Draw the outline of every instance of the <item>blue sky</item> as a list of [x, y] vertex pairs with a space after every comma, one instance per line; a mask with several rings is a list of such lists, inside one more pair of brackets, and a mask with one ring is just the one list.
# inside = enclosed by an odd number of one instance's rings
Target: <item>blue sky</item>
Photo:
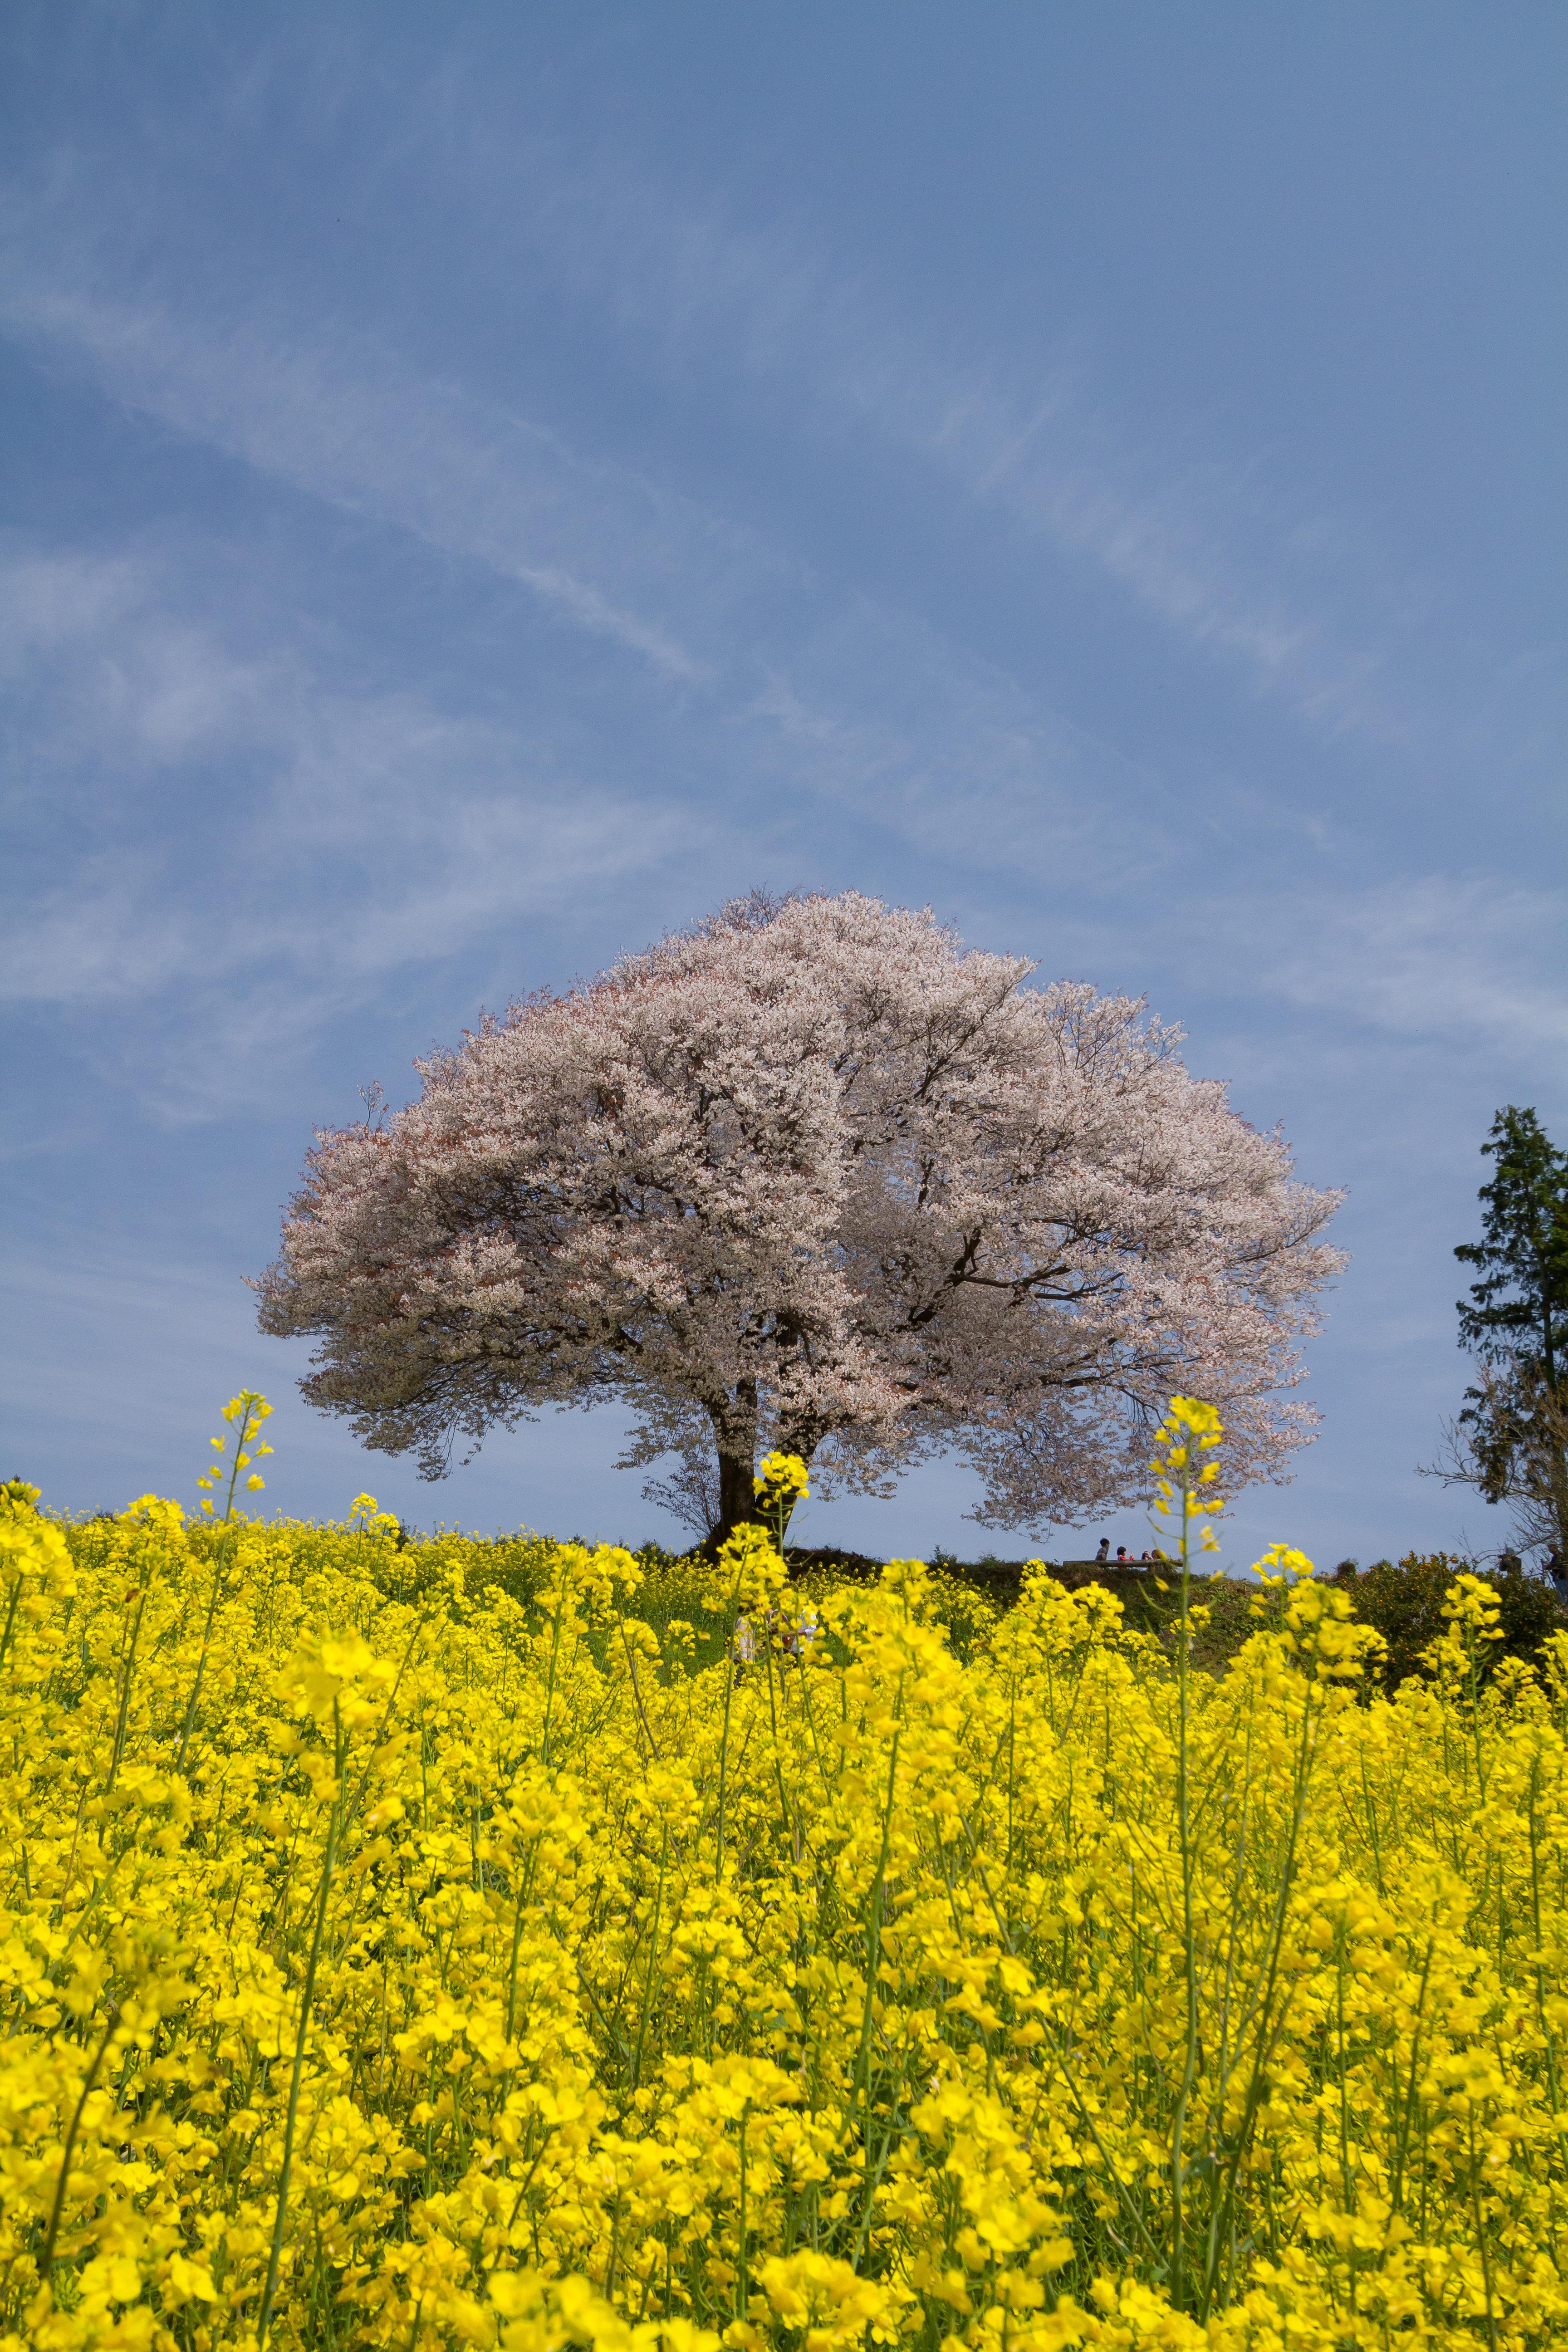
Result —
[[[217, 1405], [246, 1381], [276, 1399], [269, 1502], [334, 1515], [365, 1485], [409, 1518], [617, 1536], [671, 1531], [613, 1465], [616, 1416], [567, 1414], [520, 1431], [435, 1489], [300, 1404], [293, 1352], [256, 1334], [242, 1276], [265, 1265], [312, 1127], [352, 1119], [368, 1081], [405, 1097], [413, 1056], [526, 990], [583, 975], [749, 887], [858, 888], [935, 908], [973, 943], [1148, 1000], [1249, 1119], [1285, 1130], [1306, 1178], [1351, 1189], [1335, 1236], [1354, 1255], [1309, 1362], [1324, 1426], [1290, 1486], [1237, 1498], [1231, 1558], [1284, 1534], [1323, 1559], [1502, 1540], [1498, 1515], [1416, 1476], [1465, 1384], [1452, 1309], [1492, 1111], [1527, 1102], [1567, 1141], [1562, 417], [1568, 19], [1557, 5], [952, 5], [105, 7], [14, 0], [0, 28], [1, 664], [5, 753], [4, 1459], [73, 1508], [193, 1487]], [[888, 1550], [1020, 1549], [967, 1525], [968, 1475], [935, 1465], [890, 1501], [809, 1506], [802, 1534]]]

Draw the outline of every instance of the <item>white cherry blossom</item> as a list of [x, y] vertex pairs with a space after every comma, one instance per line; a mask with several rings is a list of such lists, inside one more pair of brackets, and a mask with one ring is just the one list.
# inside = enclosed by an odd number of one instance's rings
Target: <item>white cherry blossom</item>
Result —
[[371, 1446], [416, 1450], [426, 1475], [440, 1475], [454, 1444], [553, 1404], [618, 1399], [638, 1416], [632, 1460], [711, 1449], [723, 1529], [749, 1515], [757, 1451], [775, 1444], [813, 1463], [814, 1491], [877, 1490], [921, 1454], [955, 1448], [979, 1470], [989, 1524], [1070, 1523], [1145, 1490], [1149, 1430], [1174, 1390], [1216, 1404], [1226, 1420], [1227, 1481], [1281, 1475], [1314, 1417], [1288, 1393], [1300, 1375], [1293, 1347], [1341, 1256], [1318, 1238], [1339, 1197], [1293, 1181], [1286, 1146], [1237, 1117], [1218, 1083], [1194, 1078], [1141, 1003], [1065, 982], [1037, 988], [1028, 961], [968, 950], [931, 917], [848, 894], [742, 902], [563, 994], [540, 993], [419, 1066], [424, 1090], [405, 1110], [319, 1138], [260, 1294], [263, 1328], [321, 1339], [306, 1397], [349, 1418]]

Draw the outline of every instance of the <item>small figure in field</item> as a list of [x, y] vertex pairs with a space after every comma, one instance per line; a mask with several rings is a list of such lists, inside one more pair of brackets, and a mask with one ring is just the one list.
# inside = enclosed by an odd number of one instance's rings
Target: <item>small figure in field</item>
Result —
[[1543, 1573], [1552, 1585], [1555, 1595], [1560, 1601], [1568, 1600], [1568, 1568], [1564, 1565], [1560, 1549], [1553, 1546], [1543, 1562]]
[[1130, 1555], [1125, 1547], [1120, 1545], [1117, 1549], [1116, 1559], [1118, 1564], [1126, 1565], [1133, 1564]]
[[1101, 1538], [1095, 1557], [1097, 1564], [1108, 1563], [1110, 1551], [1109, 1538]]
[[800, 1664], [817, 1636], [817, 1621], [815, 1611], [807, 1608], [796, 1623], [790, 1622], [778, 1610], [769, 1611], [758, 1624], [743, 1614], [736, 1620], [732, 1653], [738, 1675], [760, 1662], [763, 1645], [776, 1646], [782, 1657]]
[[800, 1662], [816, 1639], [817, 1625], [815, 1611], [808, 1609], [795, 1624], [784, 1622], [779, 1637], [781, 1650], [785, 1657]]

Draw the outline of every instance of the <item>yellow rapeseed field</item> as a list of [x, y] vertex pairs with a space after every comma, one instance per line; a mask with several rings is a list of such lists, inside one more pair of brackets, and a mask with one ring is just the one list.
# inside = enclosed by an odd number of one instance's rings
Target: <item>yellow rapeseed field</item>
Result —
[[[239, 1520], [232, 1503], [259, 1449], [260, 1400], [238, 1398], [215, 1458], [205, 1517], [147, 1497], [112, 1520], [58, 1524], [16, 1486], [0, 1503], [0, 2346], [546, 2347], [1542, 2347], [1568, 2343], [1568, 1636], [1552, 1636], [1542, 1669], [1485, 1668], [1494, 1601], [1461, 1577], [1433, 1680], [1370, 1696], [1363, 1632], [1296, 1554], [1271, 1556], [1255, 1637], [1222, 1676], [1122, 1626], [1115, 1602], [1031, 1573], [1019, 1606], [952, 1641], [941, 1580], [900, 1561], [873, 1587], [793, 1593], [767, 1531], [752, 1529], [682, 1587], [609, 1547], [400, 1538], [367, 1496], [342, 1528]], [[1161, 1440], [1172, 1544], [1187, 1559], [1210, 1513], [1213, 1413], [1178, 1399]], [[792, 1465], [773, 1462], [766, 1494], [781, 1536]]]

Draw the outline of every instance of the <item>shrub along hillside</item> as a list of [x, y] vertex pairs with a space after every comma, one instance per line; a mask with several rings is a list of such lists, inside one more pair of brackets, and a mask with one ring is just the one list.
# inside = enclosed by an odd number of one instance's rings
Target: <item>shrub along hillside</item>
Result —
[[[1387, 1648], [1378, 1674], [1384, 1686], [1392, 1691], [1410, 1674], [1431, 1674], [1424, 1658], [1444, 1631], [1443, 1608], [1447, 1590], [1468, 1564], [1442, 1554], [1426, 1556], [1411, 1553], [1395, 1565], [1384, 1559], [1363, 1572], [1345, 1575], [1342, 1580], [1357, 1617], [1381, 1633]], [[1494, 1664], [1506, 1656], [1528, 1662], [1538, 1660], [1548, 1636], [1564, 1625], [1564, 1617], [1549, 1585], [1515, 1570], [1481, 1579], [1495, 1600], [1500, 1639], [1490, 1653]]]
[[[1387, 1652], [1370, 1671], [1391, 1692], [1409, 1675], [1432, 1675], [1425, 1656], [1445, 1632], [1444, 1601], [1457, 1576], [1475, 1574], [1467, 1558], [1410, 1553], [1396, 1564], [1382, 1560], [1358, 1575], [1348, 1564], [1334, 1576], [1357, 1621], [1378, 1631]], [[951, 1586], [973, 1591], [999, 1613], [1015, 1603], [1030, 1571], [1042, 1568], [1071, 1591], [1096, 1586], [1116, 1597], [1127, 1625], [1156, 1633], [1168, 1645], [1182, 1612], [1175, 1569], [1092, 1562], [962, 1562], [942, 1559], [942, 1573]], [[1568, 1618], [1549, 1585], [1514, 1567], [1511, 1570], [1480, 1574], [1479, 1580], [1496, 1598], [1500, 1640], [1489, 1649], [1489, 1673], [1503, 1657], [1539, 1662], [1547, 1635], [1568, 1625]], [[1193, 1644], [1195, 1661], [1212, 1666], [1229, 1662], [1256, 1630], [1258, 1585], [1251, 1579], [1205, 1578], [1200, 1598], [1210, 1617]], [[821, 1552], [789, 1556], [859, 1583], [875, 1582], [881, 1564], [857, 1555]]]

